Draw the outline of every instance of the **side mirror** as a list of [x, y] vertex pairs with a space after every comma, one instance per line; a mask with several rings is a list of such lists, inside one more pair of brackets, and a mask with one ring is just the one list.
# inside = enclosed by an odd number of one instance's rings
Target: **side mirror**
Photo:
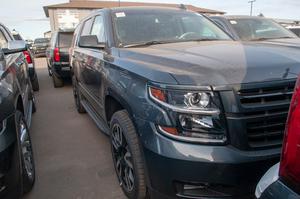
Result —
[[6, 55], [16, 53], [22, 52], [27, 50], [26, 43], [24, 41], [20, 40], [17, 40], [13, 41], [9, 41], [7, 47], [2, 49], [4, 54]]
[[97, 36], [95, 35], [87, 35], [85, 36], [80, 36], [79, 41], [79, 47], [85, 48], [89, 48], [104, 49], [106, 45], [107, 44], [99, 42]]

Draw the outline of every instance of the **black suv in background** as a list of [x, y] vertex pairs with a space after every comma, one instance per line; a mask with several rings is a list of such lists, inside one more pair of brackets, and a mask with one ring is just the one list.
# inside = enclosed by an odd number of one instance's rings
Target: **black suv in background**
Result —
[[71, 46], [74, 30], [70, 30], [68, 31], [60, 31], [53, 33], [49, 46], [46, 53], [48, 70], [49, 71], [49, 75], [52, 76], [53, 80], [54, 87], [62, 87], [64, 84], [63, 78], [70, 77], [69, 51], [69, 49]]
[[300, 38], [291, 31], [285, 28], [273, 20], [264, 17], [250, 16], [245, 16], [241, 15], [233, 16], [227, 15], [229, 16], [214, 16], [210, 17], [213, 21], [229, 34], [236, 40], [251, 42], [251, 41], [279, 45], [295, 47], [300, 47]]
[[279, 160], [285, 122], [296, 78], [300, 70], [300, 52], [294, 49], [275, 45], [273, 46], [250, 42], [245, 44], [234, 41], [224, 32], [207, 18], [197, 13], [177, 9], [132, 7], [99, 10], [83, 20], [75, 30], [71, 61], [75, 102], [79, 113], [88, 112], [102, 132], [110, 135], [112, 154], [116, 172], [122, 188], [128, 198], [143, 198], [148, 195], [153, 198], [244, 198], [253, 197], [256, 184], [267, 169]]
[[35, 181], [35, 173], [32, 149], [29, 131], [29, 127], [31, 123], [32, 114], [35, 110], [34, 96], [28, 74], [28, 66], [23, 51], [26, 51], [25, 45], [25, 41], [15, 41], [7, 28], [0, 24], [0, 198], [5, 198], [10, 199], [15, 198], [19, 198], [21, 194], [30, 191]]
[[36, 40], [35, 38], [33, 45], [32, 43], [32, 48], [33, 52], [36, 57], [43, 56], [47, 55], [46, 54], [46, 50], [49, 44], [49, 39], [47, 38], [37, 38]]

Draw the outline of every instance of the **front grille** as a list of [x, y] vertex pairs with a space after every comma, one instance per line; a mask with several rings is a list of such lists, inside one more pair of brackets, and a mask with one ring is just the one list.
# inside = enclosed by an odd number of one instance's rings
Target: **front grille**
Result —
[[279, 147], [281, 146], [289, 107], [293, 92], [295, 83], [295, 79], [294, 81], [276, 82], [268, 83], [249, 86], [243, 86], [237, 92], [241, 105], [242, 112], [243, 118], [245, 122], [246, 128], [249, 147], [257, 149], [258, 148], [266, 148]]

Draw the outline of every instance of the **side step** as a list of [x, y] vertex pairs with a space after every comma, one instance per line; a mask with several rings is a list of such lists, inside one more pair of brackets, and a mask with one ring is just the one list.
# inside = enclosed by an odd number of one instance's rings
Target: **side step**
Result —
[[90, 105], [84, 100], [82, 100], [81, 103], [82, 105], [93, 120], [96, 124], [97, 126], [101, 131], [102, 132], [107, 135], [110, 135], [108, 126], [104, 124], [106, 123], [98, 116]]
[[27, 127], [30, 128], [31, 127], [32, 117], [33, 102], [30, 100], [29, 105], [28, 112], [26, 113], [26, 117]]

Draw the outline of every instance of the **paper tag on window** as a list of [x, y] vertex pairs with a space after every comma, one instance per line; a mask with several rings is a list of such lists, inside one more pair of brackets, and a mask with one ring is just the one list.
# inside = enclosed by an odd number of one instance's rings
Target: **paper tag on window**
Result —
[[233, 20], [230, 20], [230, 23], [234, 25], [237, 24], [237, 21]]
[[116, 17], [119, 17], [117, 18], [122, 17], [126, 17], [126, 14], [123, 12], [118, 12], [120, 13], [116, 13]]

